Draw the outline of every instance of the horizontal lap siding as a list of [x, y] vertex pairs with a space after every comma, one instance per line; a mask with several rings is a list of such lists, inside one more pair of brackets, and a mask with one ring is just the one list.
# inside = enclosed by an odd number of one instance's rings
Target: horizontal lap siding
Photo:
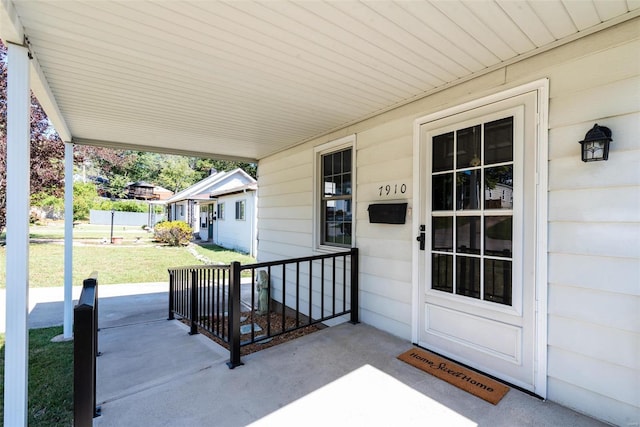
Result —
[[[260, 161], [260, 234], [260, 259], [265, 260], [313, 254], [313, 147], [352, 134], [357, 134], [357, 167], [356, 244], [360, 249], [361, 321], [410, 340], [411, 334], [412, 281], [411, 263], [416, 231], [412, 229], [412, 218], [420, 209], [413, 206], [413, 123], [416, 118], [542, 78], [549, 78], [548, 250], [548, 398], [609, 422], [624, 425], [640, 420], [639, 384], [640, 322], [640, 128], [640, 19], [633, 20], [464, 83]], [[613, 140], [609, 162], [581, 163], [580, 141], [595, 123], [612, 128]], [[369, 224], [368, 205], [390, 201], [409, 203], [406, 225]], [[380, 197], [379, 186], [407, 183], [406, 192], [394, 198]]]
[[[549, 145], [548, 310], [548, 398], [615, 424], [626, 425], [640, 420], [640, 316], [640, 142], [640, 43], [637, 29], [633, 37], [611, 49], [595, 51], [544, 70], [550, 79]], [[583, 163], [580, 159], [580, 141], [594, 123], [609, 127], [614, 134], [608, 162]], [[603, 41], [603, 35], [581, 40], [582, 45], [592, 41], [595, 48]]]
[[307, 150], [298, 149], [289, 151], [272, 157], [270, 161], [260, 161], [258, 172], [259, 191], [258, 206], [258, 251], [259, 261], [270, 261], [310, 255], [312, 242], [312, 192], [313, 170], [312, 164], [313, 154]]

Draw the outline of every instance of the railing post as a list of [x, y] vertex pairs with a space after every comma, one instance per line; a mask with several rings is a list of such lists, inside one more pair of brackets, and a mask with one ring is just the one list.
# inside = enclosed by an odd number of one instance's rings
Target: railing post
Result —
[[191, 273], [191, 322], [189, 335], [193, 335], [198, 334], [197, 322], [196, 319], [198, 315], [198, 280], [197, 270], [193, 269]]
[[240, 308], [241, 306], [240, 263], [236, 261], [231, 263], [231, 267], [229, 289], [228, 312], [228, 326], [230, 355], [230, 359], [227, 365], [231, 370], [238, 366], [243, 365], [240, 358]]
[[359, 323], [359, 282], [358, 284], [359, 277], [358, 248], [351, 248], [351, 296], [350, 319], [350, 323], [355, 324]]
[[168, 320], [174, 320], [174, 304], [175, 306], [174, 297], [174, 293], [175, 289], [174, 288], [175, 284], [174, 282], [175, 278], [175, 274], [173, 271], [169, 271], [169, 299], [168, 316]]
[[98, 354], [98, 340], [97, 336], [98, 326], [98, 295], [97, 276], [94, 272], [91, 277], [83, 281], [83, 289], [78, 303], [74, 309], [74, 426], [93, 426], [93, 418], [100, 416], [100, 408], [96, 404], [96, 358]]

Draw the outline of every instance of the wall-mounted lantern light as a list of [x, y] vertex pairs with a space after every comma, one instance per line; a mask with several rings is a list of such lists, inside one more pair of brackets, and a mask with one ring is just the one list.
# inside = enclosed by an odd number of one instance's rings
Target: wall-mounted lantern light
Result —
[[582, 161], [587, 162], [604, 160], [608, 160], [609, 148], [612, 133], [609, 128], [595, 124], [593, 128], [586, 133], [584, 140], [580, 141], [579, 142], [582, 148]]

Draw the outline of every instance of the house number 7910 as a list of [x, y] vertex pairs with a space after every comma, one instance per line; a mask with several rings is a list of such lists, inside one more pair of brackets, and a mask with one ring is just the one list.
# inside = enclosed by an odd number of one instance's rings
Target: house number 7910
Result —
[[386, 196], [398, 194], [405, 194], [407, 189], [407, 188], [406, 184], [402, 184], [398, 185], [398, 184], [391, 185], [387, 184], [389, 185], [384, 185], [379, 187], [379, 196], [381, 196], [386, 195]]

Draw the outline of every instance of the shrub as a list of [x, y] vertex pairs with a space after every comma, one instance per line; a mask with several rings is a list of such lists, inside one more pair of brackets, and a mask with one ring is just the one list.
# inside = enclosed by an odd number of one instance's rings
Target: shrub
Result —
[[113, 201], [106, 199], [98, 203], [96, 207], [100, 210], [109, 210], [113, 209], [120, 212], [139, 212], [144, 213], [148, 211], [148, 204], [145, 202], [141, 202], [133, 200], [121, 200]]
[[171, 246], [187, 245], [191, 239], [193, 230], [188, 224], [182, 221], [167, 221], [156, 224], [155, 229], [155, 240], [165, 243]]
[[86, 183], [76, 182], [73, 186], [73, 217], [74, 221], [88, 219], [89, 217], [89, 213], [98, 197], [96, 186], [91, 183]]

